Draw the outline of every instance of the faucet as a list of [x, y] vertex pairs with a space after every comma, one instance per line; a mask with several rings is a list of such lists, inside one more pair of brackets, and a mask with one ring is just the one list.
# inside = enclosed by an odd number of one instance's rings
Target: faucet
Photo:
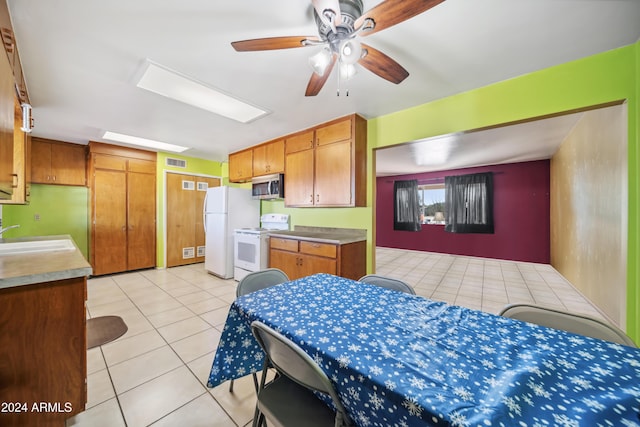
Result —
[[0, 228], [0, 238], [4, 232], [11, 229], [20, 227], [20, 225], [18, 224], [14, 225], [12, 225], [4, 228]]

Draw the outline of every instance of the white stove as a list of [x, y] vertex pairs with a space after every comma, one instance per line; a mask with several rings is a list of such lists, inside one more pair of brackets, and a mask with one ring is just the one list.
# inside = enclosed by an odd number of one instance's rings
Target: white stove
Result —
[[266, 214], [261, 216], [261, 228], [242, 228], [234, 230], [234, 279], [238, 281], [242, 280], [248, 273], [268, 268], [269, 234], [272, 230], [289, 230], [289, 215], [285, 214]]

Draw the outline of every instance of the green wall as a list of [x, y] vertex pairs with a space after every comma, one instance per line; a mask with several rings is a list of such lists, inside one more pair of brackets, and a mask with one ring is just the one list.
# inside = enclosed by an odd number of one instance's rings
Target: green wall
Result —
[[[490, 126], [623, 100], [628, 100], [628, 174], [629, 205], [627, 283], [627, 332], [635, 341], [640, 342], [640, 279], [638, 269], [640, 262], [640, 235], [638, 203], [640, 196], [638, 115], [640, 107], [640, 41], [632, 45], [545, 69], [529, 74], [428, 103], [409, 109], [373, 119], [368, 121], [368, 137], [369, 149], [389, 146], [428, 137]], [[373, 191], [374, 182], [372, 173], [369, 177], [369, 189]], [[370, 152], [369, 159], [374, 158], [374, 153]]]
[[[188, 174], [197, 175], [203, 175], [222, 178], [222, 164], [218, 162], [173, 154], [165, 153], [158, 153], [157, 158], [157, 207], [156, 228], [157, 232], [156, 236], [156, 263], [158, 268], [165, 268], [165, 175], [166, 171], [171, 171]], [[166, 158], [168, 157], [186, 160], [187, 168], [179, 168], [166, 166]]]
[[[20, 224], [20, 228], [9, 230], [2, 237], [40, 236], [69, 234], [88, 260], [88, 188], [84, 187], [70, 186], [44, 185], [32, 184], [31, 189], [31, 200], [29, 205], [3, 205], [2, 210], [3, 226]], [[39, 220], [35, 218], [39, 215]]]

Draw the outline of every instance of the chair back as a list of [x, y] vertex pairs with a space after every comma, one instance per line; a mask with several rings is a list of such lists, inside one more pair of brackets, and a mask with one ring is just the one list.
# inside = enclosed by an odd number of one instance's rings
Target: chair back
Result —
[[590, 337], [604, 340], [632, 347], [636, 347], [635, 343], [621, 330], [612, 325], [591, 317], [579, 314], [570, 313], [554, 309], [528, 304], [512, 304], [505, 307], [499, 314], [502, 316], [519, 320]]
[[367, 283], [373, 285], [390, 289], [415, 295], [415, 291], [411, 286], [404, 282], [400, 280], [378, 275], [374, 274], [370, 274], [364, 276], [359, 279], [360, 282]]
[[244, 295], [282, 283], [288, 282], [289, 280], [288, 276], [282, 271], [276, 268], [268, 268], [268, 269], [252, 272], [246, 275], [238, 284], [236, 290], [236, 296], [238, 297]]
[[314, 360], [292, 341], [272, 328], [259, 321], [253, 321], [251, 324], [252, 332], [272, 365], [281, 373], [285, 375], [293, 381], [309, 389], [323, 393], [330, 396], [341, 418], [348, 419], [346, 412], [332, 384], [327, 376], [320, 368]]

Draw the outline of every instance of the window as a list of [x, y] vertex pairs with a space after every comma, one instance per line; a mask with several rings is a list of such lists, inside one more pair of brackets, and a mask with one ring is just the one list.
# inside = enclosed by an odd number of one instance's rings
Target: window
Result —
[[481, 173], [466, 175], [445, 177], [446, 211], [446, 217], [445, 231], [457, 233], [494, 233], [493, 218], [493, 200], [492, 173]]
[[434, 224], [445, 225], [445, 186], [443, 182], [442, 184], [420, 185], [418, 188], [418, 193], [420, 208], [420, 222], [423, 224]]

